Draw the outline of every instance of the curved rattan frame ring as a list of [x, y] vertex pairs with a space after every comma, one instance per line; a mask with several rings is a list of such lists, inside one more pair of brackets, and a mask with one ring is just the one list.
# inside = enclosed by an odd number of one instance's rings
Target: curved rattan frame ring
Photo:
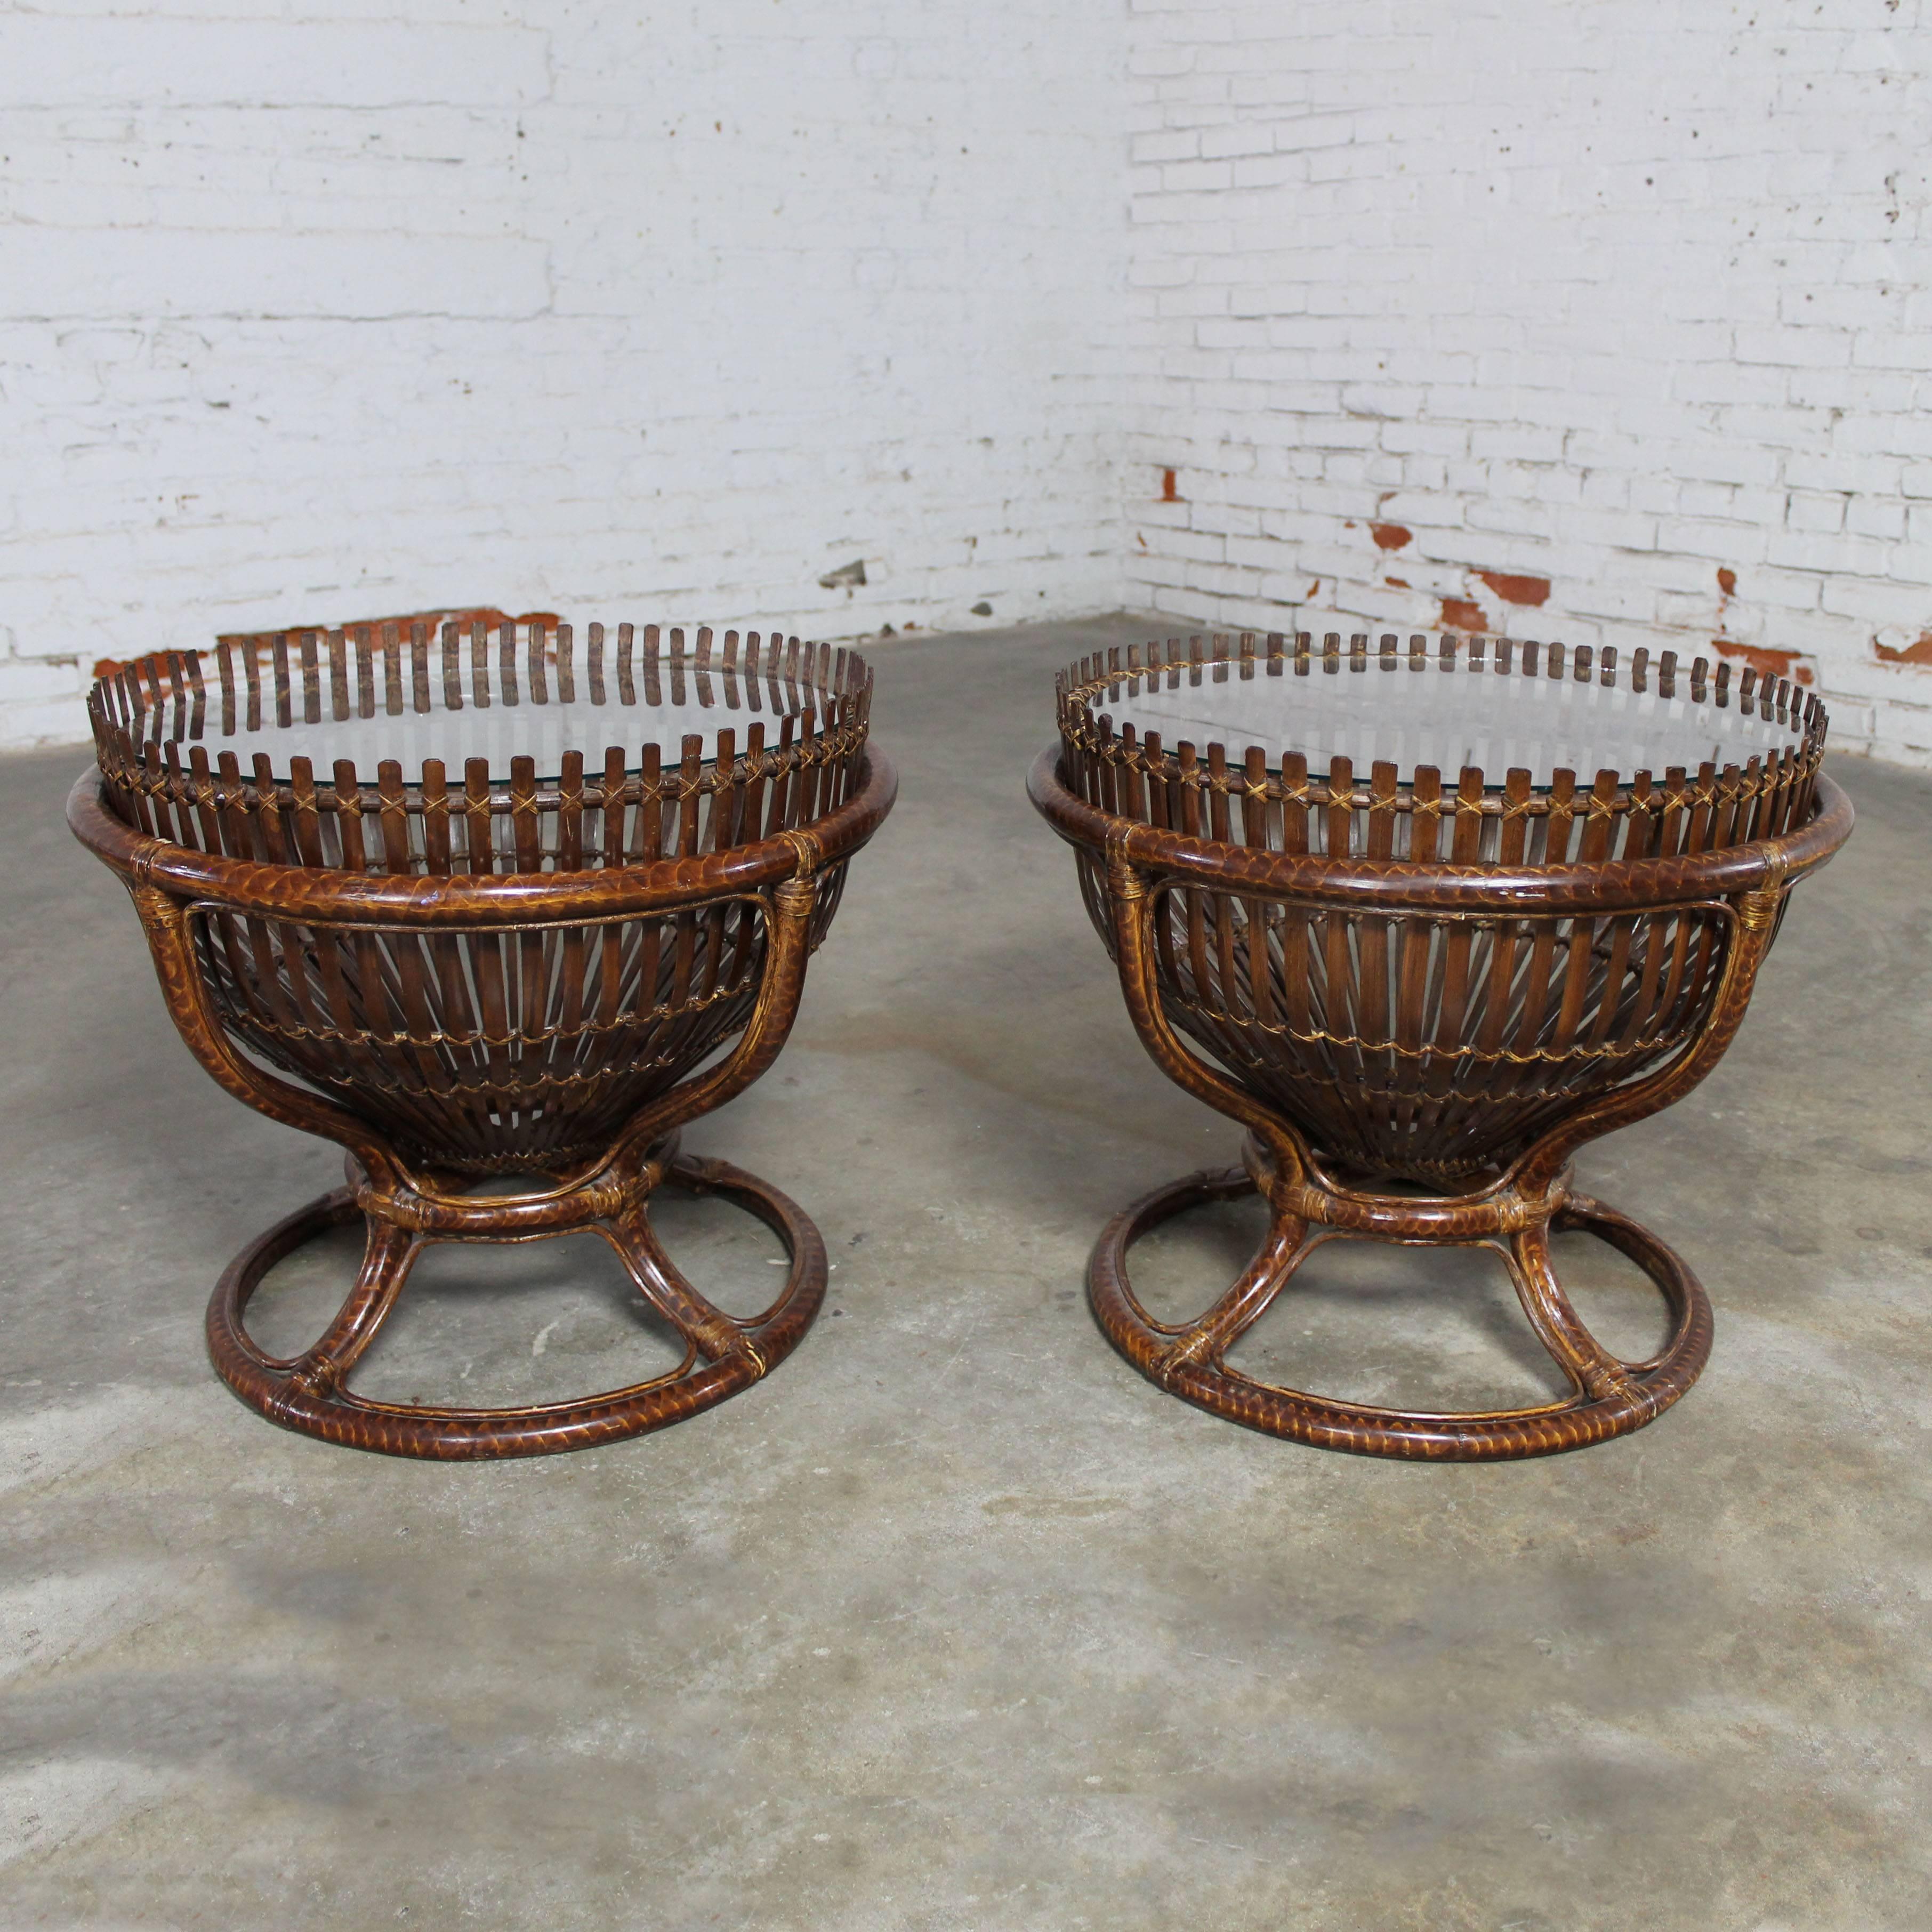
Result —
[[1718, 898], [1787, 884], [1828, 859], [1848, 837], [1854, 815], [1850, 798], [1827, 773], [1819, 773], [1812, 817], [1796, 832], [1690, 856], [1534, 867], [1459, 865], [1447, 861], [1350, 859], [1267, 851], [1178, 833], [1108, 814], [1087, 804], [1066, 787], [1061, 774], [1062, 745], [1057, 739], [1038, 756], [1029, 775], [1028, 796], [1037, 810], [1070, 842], [1119, 855], [1136, 868], [1174, 875], [1238, 894], [1342, 902], [1356, 912], [1486, 910], [1605, 914], [1634, 907]]
[[273, 918], [348, 921], [406, 927], [524, 926], [668, 911], [724, 892], [754, 892], [836, 861], [862, 846], [890, 812], [897, 795], [897, 770], [884, 752], [868, 745], [862, 758], [862, 782], [854, 796], [811, 826], [713, 854], [578, 873], [388, 877], [330, 868], [254, 863], [173, 844], [128, 826], [110, 810], [100, 772], [84, 771], [70, 791], [66, 815], [75, 836], [132, 884], [152, 886], [176, 898], [212, 901], [232, 911]]
[[[787, 1252], [788, 1275], [772, 1302], [754, 1316], [722, 1318], [731, 1346], [710, 1355], [687, 1334], [683, 1359], [676, 1368], [628, 1387], [542, 1403], [473, 1408], [385, 1401], [357, 1394], [342, 1381], [339, 1357], [358, 1355], [422, 1250], [440, 1237], [385, 1228], [373, 1229], [359, 1297], [351, 1297], [352, 1333], [331, 1360], [320, 1345], [295, 1357], [275, 1358], [256, 1342], [244, 1324], [248, 1304], [268, 1270], [326, 1228], [364, 1218], [354, 1186], [322, 1196], [257, 1237], [225, 1270], [208, 1307], [206, 1324], [209, 1352], [219, 1373], [242, 1400], [273, 1422], [322, 1439], [392, 1455], [444, 1460], [524, 1456], [596, 1446], [668, 1426], [720, 1403], [761, 1378], [791, 1354], [811, 1326], [826, 1293], [828, 1276], [824, 1240], [815, 1226], [788, 1196], [727, 1162], [677, 1156], [674, 1146], [662, 1157], [668, 1180], [732, 1201], [777, 1233]], [[639, 1268], [635, 1229], [597, 1228], [628, 1270]], [[572, 1231], [552, 1227], [513, 1238], [536, 1239]]]
[[[1089, 1267], [1089, 1299], [1096, 1322], [1119, 1354], [1152, 1382], [1196, 1407], [1258, 1431], [1329, 1450], [1405, 1460], [1512, 1460], [1574, 1449], [1633, 1432], [1672, 1405], [1697, 1380], [1711, 1351], [1714, 1323], [1707, 1294], [1681, 1257], [1646, 1228], [1583, 1194], [1568, 1194], [1549, 1223], [1556, 1232], [1587, 1231], [1632, 1259], [1662, 1298], [1670, 1320], [1664, 1343], [1646, 1359], [1622, 1364], [1624, 1376], [1547, 1402], [1477, 1413], [1400, 1409], [1258, 1382], [1219, 1358], [1188, 1348], [1191, 1326], [1156, 1322], [1135, 1295], [1126, 1262], [1130, 1250], [1141, 1238], [1191, 1207], [1254, 1192], [1260, 1184], [1246, 1168], [1190, 1174], [1154, 1190], [1116, 1214], [1102, 1232]], [[1470, 1235], [1449, 1244], [1492, 1250], [1501, 1256], [1526, 1312], [1535, 1310], [1534, 1286], [1508, 1235]], [[1360, 1229], [1307, 1225], [1277, 1264], [1292, 1274], [1317, 1247], [1361, 1236]]]

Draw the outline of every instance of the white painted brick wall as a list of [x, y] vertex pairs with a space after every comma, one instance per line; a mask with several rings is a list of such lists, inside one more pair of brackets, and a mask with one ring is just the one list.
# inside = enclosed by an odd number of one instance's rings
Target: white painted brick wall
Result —
[[[1922, 0], [1594, 1], [1587, 8], [1513, 0], [1240, 0], [1229, 5], [1132, 0], [1132, 377], [1140, 400], [1123, 464], [1131, 598], [1197, 623], [1348, 631], [1480, 624], [1521, 636], [1748, 652], [1816, 682], [1832, 700], [1837, 742], [1932, 764], [1932, 23]], [[1547, 581], [1541, 605], [1508, 602], [1482, 574]]]
[[[1108, 0], [1037, 9], [1017, 0], [709, 0], [704, 7], [538, 0], [46, 0], [0, 21], [0, 744], [82, 736], [80, 698], [97, 658], [208, 642], [217, 631], [473, 602], [858, 634], [886, 624], [967, 628], [1115, 607], [1120, 599], [1115, 290], [1125, 284], [1124, 16]], [[862, 557], [863, 590], [821, 590], [820, 575]]]
[[[1932, 0], [1531, 4], [1531, 0], [718, 0], [700, 9], [620, 0], [50, 0], [0, 18], [0, 744], [73, 737], [92, 663], [235, 628], [472, 602], [800, 627], [831, 637], [1151, 605], [1188, 624], [1404, 630], [1455, 621], [1537, 636], [1750, 652], [1823, 688], [1840, 743], [1932, 762], [1932, 235], [1925, 209], [1932, 116]], [[869, 580], [849, 594], [815, 580], [858, 556]]]

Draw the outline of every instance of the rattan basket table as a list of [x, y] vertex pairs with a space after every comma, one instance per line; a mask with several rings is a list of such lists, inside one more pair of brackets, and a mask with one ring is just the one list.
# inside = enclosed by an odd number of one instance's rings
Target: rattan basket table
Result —
[[[1636, 1222], [1576, 1191], [1570, 1158], [1588, 1141], [1670, 1105], [1711, 1071], [1736, 1031], [1793, 884], [1840, 846], [1853, 824], [1850, 801], [1820, 767], [1827, 719], [1817, 700], [1784, 682], [1636, 651], [1620, 676], [1615, 652], [1486, 640], [1310, 638], [1152, 646], [1082, 661], [1058, 680], [1059, 738], [1033, 768], [1030, 796], [1076, 852], [1080, 885], [1143, 1042], [1165, 1072], [1247, 1129], [1243, 1167], [1176, 1180], [1124, 1210], [1102, 1233], [1089, 1268], [1090, 1300], [1102, 1330], [1140, 1372], [1192, 1403], [1258, 1429], [1328, 1448], [1394, 1456], [1469, 1460], [1550, 1454], [1626, 1432], [1650, 1421], [1696, 1379], [1712, 1342], [1708, 1300], [1685, 1262]], [[1491, 1247], [1504, 1257], [1527, 1319], [1573, 1388], [1567, 1399], [1532, 1408], [1466, 1414], [1396, 1411], [1252, 1381], [1225, 1359], [1319, 1244], [1339, 1238]], [[1241, 1276], [1198, 1321], [1155, 1322], [1133, 1295], [1126, 1258], [1135, 1240], [1191, 1204], [1254, 1190], [1270, 1204], [1270, 1230]], [[1550, 1233], [1585, 1228], [1624, 1252], [1652, 1278], [1670, 1308], [1670, 1338], [1648, 1360], [1618, 1360], [1581, 1322], [1551, 1267]]]
[[[772, 636], [681, 633], [590, 626], [580, 652], [568, 626], [366, 626], [223, 640], [210, 676], [195, 654], [145, 658], [97, 685], [89, 700], [98, 759], [70, 796], [71, 828], [127, 884], [146, 929], [170, 1012], [191, 1051], [222, 1087], [274, 1120], [338, 1141], [347, 1151], [348, 1183], [257, 1238], [222, 1276], [207, 1318], [214, 1366], [243, 1400], [292, 1430], [392, 1454], [451, 1459], [532, 1454], [608, 1442], [676, 1421], [746, 1388], [789, 1354], [816, 1316], [828, 1278], [824, 1243], [806, 1215], [770, 1185], [723, 1162], [679, 1154], [678, 1130], [743, 1090], [773, 1063], [795, 1017], [809, 955], [827, 932], [850, 861], [892, 806], [894, 772], [866, 736], [872, 679], [859, 657]], [[428, 1242], [524, 1240], [586, 1228], [601, 1233], [686, 1351], [676, 1371], [636, 1386], [538, 1406], [478, 1410], [366, 1400], [349, 1383]], [[727, 1316], [681, 1275], [652, 1232], [650, 1198], [664, 1182], [718, 1192], [769, 1224], [790, 1256], [777, 1299], [749, 1321]], [[243, 1325], [248, 1301], [268, 1268], [328, 1226], [361, 1220], [368, 1233], [360, 1277], [326, 1333], [296, 1358], [266, 1355]], [[534, 1192], [474, 1192], [490, 1176], [524, 1177]]]

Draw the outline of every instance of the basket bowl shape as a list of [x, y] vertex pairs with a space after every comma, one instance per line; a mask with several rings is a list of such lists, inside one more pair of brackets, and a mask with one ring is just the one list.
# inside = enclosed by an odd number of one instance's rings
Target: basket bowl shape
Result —
[[[1620, 681], [1615, 652], [1446, 638], [1435, 652], [1330, 639], [1328, 649], [1069, 674], [1060, 691], [1064, 782], [1093, 808], [1225, 853], [1231, 874], [1265, 854], [1294, 860], [1315, 891], [1282, 899], [1193, 883], [1178, 872], [1156, 890], [1151, 917], [1160, 998], [1169, 1021], [1300, 1126], [1313, 1148], [1343, 1169], [1423, 1183], [1460, 1182], [1500, 1171], [1566, 1113], [1682, 1051], [1708, 1017], [1724, 955], [1724, 912], [1690, 898], [1615, 915], [1513, 920], [1526, 875], [1624, 862], [1691, 858], [1778, 836], [1809, 815], [1826, 727], [1816, 698], [1698, 663], [1688, 679], [1639, 651]], [[1085, 902], [1111, 950], [1102, 852], [1076, 848]], [[1294, 740], [1227, 745], [1207, 735], [1240, 719]], [[1351, 884], [1372, 872], [1377, 890], [1352, 899]], [[1510, 760], [1500, 772], [1466, 753]]]
[[[392, 638], [370, 629], [223, 640], [214, 690], [191, 660], [145, 660], [98, 686], [89, 703], [106, 802], [122, 824], [169, 844], [260, 875], [262, 867], [319, 872], [352, 897], [326, 924], [221, 903], [219, 868], [190, 914], [197, 964], [223, 1026], [243, 1048], [356, 1108], [412, 1160], [462, 1172], [556, 1172], [602, 1153], [621, 1124], [744, 1029], [764, 974], [766, 920], [757, 893], [728, 891], [733, 859], [836, 814], [851, 795], [866, 740], [870, 676], [857, 657], [781, 641], [670, 638], [592, 625], [581, 666], [568, 628], [494, 636]], [[504, 932], [490, 925], [382, 920], [380, 907], [428, 908], [448, 879], [476, 905], [514, 903], [520, 887], [570, 877], [592, 886], [662, 862], [716, 860], [727, 892], [705, 902], [627, 916], [600, 900], [586, 917]], [[839, 856], [822, 871], [809, 935], [815, 949], [836, 913], [848, 860]], [[362, 904], [352, 880], [378, 888], [375, 905]]]
[[[1849, 836], [1850, 805], [1820, 770], [1828, 720], [1816, 696], [1730, 667], [1502, 639], [1312, 639], [1305, 634], [1090, 658], [1058, 680], [1059, 741], [1034, 767], [1034, 801], [1074, 848], [1084, 900], [1113, 958], [1137, 1027], [1164, 1070], [1249, 1128], [1246, 1174], [1215, 1185], [1267, 1191], [1278, 1211], [1274, 1271], [1250, 1283], [1232, 1324], [1154, 1340], [1125, 1289], [1125, 1244], [1177, 1207], [1173, 1190], [1095, 1259], [1096, 1310], [1128, 1352], [1210, 1369], [1279, 1291], [1310, 1243], [1339, 1234], [1502, 1246], [1543, 1338], [1586, 1395], [1593, 1378], [1617, 1399], [1529, 1424], [1516, 1414], [1416, 1422], [1305, 1396], [1238, 1418], [1306, 1438], [1392, 1454], [1528, 1454], [1636, 1426], [1689, 1384], [1708, 1343], [1708, 1306], [1688, 1270], [1652, 1237], [1575, 1195], [1568, 1162], [1583, 1142], [1669, 1103], [1709, 1070], [1736, 1030], [1792, 884]], [[1574, 1322], [1539, 1246], [1551, 1226], [1589, 1225], [1640, 1258], [1681, 1311], [1677, 1339], [1645, 1380], [1623, 1374]], [[1232, 1414], [1253, 1404], [1223, 1378], [1197, 1400]]]
[[[271, 1116], [338, 1139], [350, 1153], [352, 1205], [370, 1220], [373, 1276], [392, 1301], [409, 1256], [377, 1262], [382, 1230], [429, 1238], [510, 1239], [590, 1226], [611, 1238], [649, 1297], [704, 1347], [735, 1347], [652, 1248], [642, 1204], [666, 1175], [730, 1192], [808, 1248], [818, 1240], [795, 1207], [748, 1176], [709, 1180], [676, 1153], [676, 1130], [756, 1078], [783, 1044], [809, 957], [830, 926], [851, 860], [892, 805], [891, 766], [867, 745], [871, 675], [857, 656], [782, 638], [590, 626], [580, 651], [572, 626], [477, 622], [356, 626], [221, 639], [209, 668], [196, 653], [149, 657], [102, 680], [89, 698], [98, 762], [69, 801], [74, 831], [130, 885], [177, 1027], [218, 1081]], [[366, 1444], [416, 1454], [519, 1454], [596, 1438], [552, 1416], [542, 1426], [478, 1424]], [[210, 1310], [217, 1356], [248, 1349], [239, 1314], [271, 1256], [258, 1244]], [[357, 1418], [293, 1416], [280, 1385], [241, 1392], [283, 1421], [358, 1441]], [[490, 1204], [464, 1192], [483, 1175], [528, 1176], [548, 1186]], [[808, 1322], [824, 1270], [795, 1251], [790, 1300]], [[676, 1418], [662, 1402], [603, 1418], [607, 1436]], [[311, 1366], [310, 1380], [341, 1383], [367, 1337]]]

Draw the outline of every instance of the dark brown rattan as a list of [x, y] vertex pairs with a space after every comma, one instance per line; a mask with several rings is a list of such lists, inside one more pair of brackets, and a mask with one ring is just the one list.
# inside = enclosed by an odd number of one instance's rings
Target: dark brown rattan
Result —
[[[1058, 680], [1060, 739], [1035, 764], [1029, 788], [1035, 805], [1075, 849], [1083, 897], [1115, 963], [1136, 1030], [1164, 1072], [1248, 1130], [1244, 1167], [1178, 1181], [1126, 1209], [1104, 1232], [1089, 1271], [1090, 1298], [1102, 1330], [1142, 1373], [1200, 1407], [1280, 1436], [1360, 1453], [1461, 1460], [1552, 1453], [1641, 1427], [1684, 1392], [1702, 1368], [1712, 1339], [1708, 1300], [1682, 1260], [1637, 1224], [1574, 1190], [1570, 1158], [1585, 1142], [1671, 1104], [1711, 1070], [1736, 1032], [1792, 884], [1850, 836], [1850, 804], [1820, 768], [1828, 721], [1816, 698], [1778, 682], [1634, 654], [1630, 686], [1758, 718], [1776, 746], [1740, 769], [1554, 775], [1542, 788], [1522, 769], [1503, 780], [1375, 763], [1366, 786], [1345, 758], [1316, 778], [1292, 749], [1177, 745], [1114, 728], [1108, 706], [1148, 682], [1330, 676], [1489, 677], [1504, 705], [1515, 678], [1615, 681], [1616, 654], [1500, 640], [1351, 640], [1304, 636], [1168, 644], [1082, 661]], [[1569, 1399], [1530, 1408], [1455, 1415], [1351, 1404], [1251, 1381], [1225, 1360], [1316, 1246], [1338, 1237], [1487, 1246], [1502, 1256], [1532, 1327], [1574, 1386]], [[1154, 1323], [1132, 1295], [1124, 1257], [1134, 1240], [1187, 1206], [1254, 1190], [1271, 1204], [1270, 1233], [1235, 1286], [1194, 1323]], [[1550, 1233], [1574, 1227], [1598, 1234], [1649, 1274], [1672, 1310], [1671, 1337], [1648, 1361], [1620, 1361], [1578, 1319], [1550, 1266]]]
[[[896, 778], [867, 738], [871, 676], [856, 656], [775, 637], [669, 634], [590, 626], [580, 662], [568, 626], [477, 625], [398, 637], [393, 626], [223, 639], [212, 682], [193, 653], [142, 659], [97, 686], [89, 700], [99, 760], [69, 798], [71, 827], [127, 884], [147, 932], [170, 1012], [195, 1056], [220, 1085], [274, 1120], [336, 1140], [348, 1150], [349, 1184], [258, 1238], [224, 1275], [208, 1310], [211, 1353], [231, 1387], [272, 1420], [325, 1438], [398, 1454], [451, 1458], [539, 1454], [640, 1434], [712, 1406], [764, 1374], [796, 1345], [821, 1303], [828, 1270], [818, 1231], [784, 1195], [727, 1164], [677, 1154], [678, 1130], [748, 1087], [776, 1058], [794, 1018], [808, 961], [835, 914], [849, 862], [892, 808]], [[370, 1402], [346, 1386], [428, 1242], [521, 1240], [584, 1229], [600, 1233], [686, 1348], [676, 1371], [584, 1400], [471, 1411]], [[458, 776], [430, 758], [412, 774], [385, 760], [373, 775], [338, 761], [324, 782], [300, 756], [278, 772], [271, 751], [278, 728], [490, 702], [504, 706], [590, 699], [603, 734], [635, 742], [650, 728], [636, 700], [716, 706], [719, 729], [678, 749], [563, 753], [560, 772], [540, 778], [530, 757], [512, 758], [507, 781], [473, 758]], [[790, 1256], [788, 1278], [771, 1307], [748, 1321], [726, 1316], [682, 1277], [651, 1232], [648, 1201], [665, 1180], [734, 1201], [774, 1229]], [[361, 1216], [368, 1237], [360, 1279], [330, 1329], [299, 1358], [269, 1358], [246, 1334], [243, 1311], [266, 1270], [322, 1228]], [[472, 1194], [478, 1178], [515, 1174], [544, 1184], [531, 1193]], [[211, 740], [240, 734], [255, 745], [249, 770]]]

